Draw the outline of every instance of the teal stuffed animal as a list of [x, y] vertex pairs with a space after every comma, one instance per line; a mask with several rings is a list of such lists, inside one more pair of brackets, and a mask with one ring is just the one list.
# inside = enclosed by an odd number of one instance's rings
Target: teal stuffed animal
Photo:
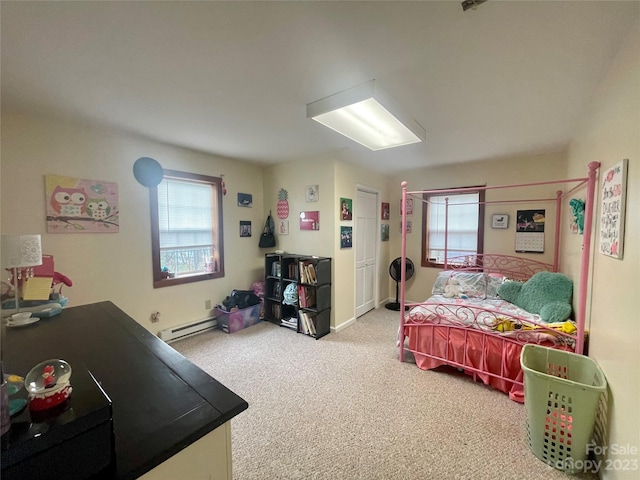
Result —
[[527, 281], [523, 283], [512, 281], [503, 282], [498, 289], [498, 295], [503, 299], [531, 313], [538, 314], [545, 323], [563, 322], [570, 317], [572, 309], [571, 303], [573, 282], [565, 275], [560, 273], [546, 272], [538, 272]]

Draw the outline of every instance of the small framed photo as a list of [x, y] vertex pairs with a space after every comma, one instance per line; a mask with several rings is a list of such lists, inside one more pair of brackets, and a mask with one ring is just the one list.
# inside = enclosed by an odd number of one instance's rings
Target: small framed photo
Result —
[[[406, 197], [406, 212], [407, 216], [413, 216], [414, 199], [410, 197]], [[399, 203], [400, 205], [400, 215], [402, 215], [402, 203], [401, 199]]]
[[340, 247], [341, 249], [348, 248], [352, 248], [352, 227], [350, 226], [341, 226]]
[[344, 198], [340, 198], [340, 220], [352, 220], [352, 199]]
[[389, 220], [390, 216], [390, 207], [389, 203], [382, 202], [381, 205], [381, 219], [384, 220]]
[[319, 199], [319, 186], [317, 185], [308, 185], [305, 189], [305, 198], [306, 202], [317, 202]]
[[499, 229], [507, 229], [508, 227], [509, 215], [507, 214], [496, 214], [492, 215], [492, 228]]
[[251, 237], [251, 221], [240, 221], [240, 237]]
[[278, 220], [277, 223], [277, 233], [281, 235], [288, 235], [289, 233], [289, 220]]
[[381, 241], [386, 242], [384, 241], [389, 241], [389, 224], [381, 224]]
[[252, 207], [252, 194], [242, 193], [238, 193], [237, 203], [239, 207]]

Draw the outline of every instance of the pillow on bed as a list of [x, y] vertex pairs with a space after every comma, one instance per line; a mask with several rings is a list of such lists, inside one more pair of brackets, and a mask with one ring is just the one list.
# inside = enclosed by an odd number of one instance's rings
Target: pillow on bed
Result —
[[487, 289], [486, 276], [484, 273], [470, 272], [454, 272], [453, 276], [457, 279], [463, 293], [469, 297], [486, 299]]
[[447, 283], [449, 279], [453, 272], [451, 271], [441, 271], [438, 275], [432, 289], [432, 295], [440, 295], [444, 294]]
[[562, 322], [569, 318], [572, 310], [571, 304], [573, 283], [569, 277], [560, 273], [546, 272], [538, 272], [524, 283], [508, 281], [500, 286], [498, 292], [501, 298], [518, 306], [531, 313], [539, 314], [542, 321], [549, 323]]
[[499, 298], [498, 293], [498, 289], [504, 282], [506, 278], [504, 275], [497, 273], [486, 274], [486, 283], [487, 281], [486, 290], [486, 298], [491, 299]]

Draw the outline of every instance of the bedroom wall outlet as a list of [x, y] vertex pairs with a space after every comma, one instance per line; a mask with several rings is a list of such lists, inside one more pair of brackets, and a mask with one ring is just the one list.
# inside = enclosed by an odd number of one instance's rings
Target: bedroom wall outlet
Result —
[[210, 300], [206, 300], [205, 303], [205, 309], [207, 310], [211, 310], [212, 306], [212, 301]]
[[158, 311], [151, 313], [150, 319], [152, 323], [156, 323], [159, 322], [160, 318], [160, 312], [156, 312]]

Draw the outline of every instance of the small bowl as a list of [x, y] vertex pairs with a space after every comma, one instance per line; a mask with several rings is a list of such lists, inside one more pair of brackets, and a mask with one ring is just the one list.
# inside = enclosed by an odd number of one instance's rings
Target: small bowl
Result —
[[32, 314], [31, 312], [19, 312], [19, 313], [12, 314], [10, 318], [10, 322], [13, 324], [19, 324], [27, 322], [31, 318]]

